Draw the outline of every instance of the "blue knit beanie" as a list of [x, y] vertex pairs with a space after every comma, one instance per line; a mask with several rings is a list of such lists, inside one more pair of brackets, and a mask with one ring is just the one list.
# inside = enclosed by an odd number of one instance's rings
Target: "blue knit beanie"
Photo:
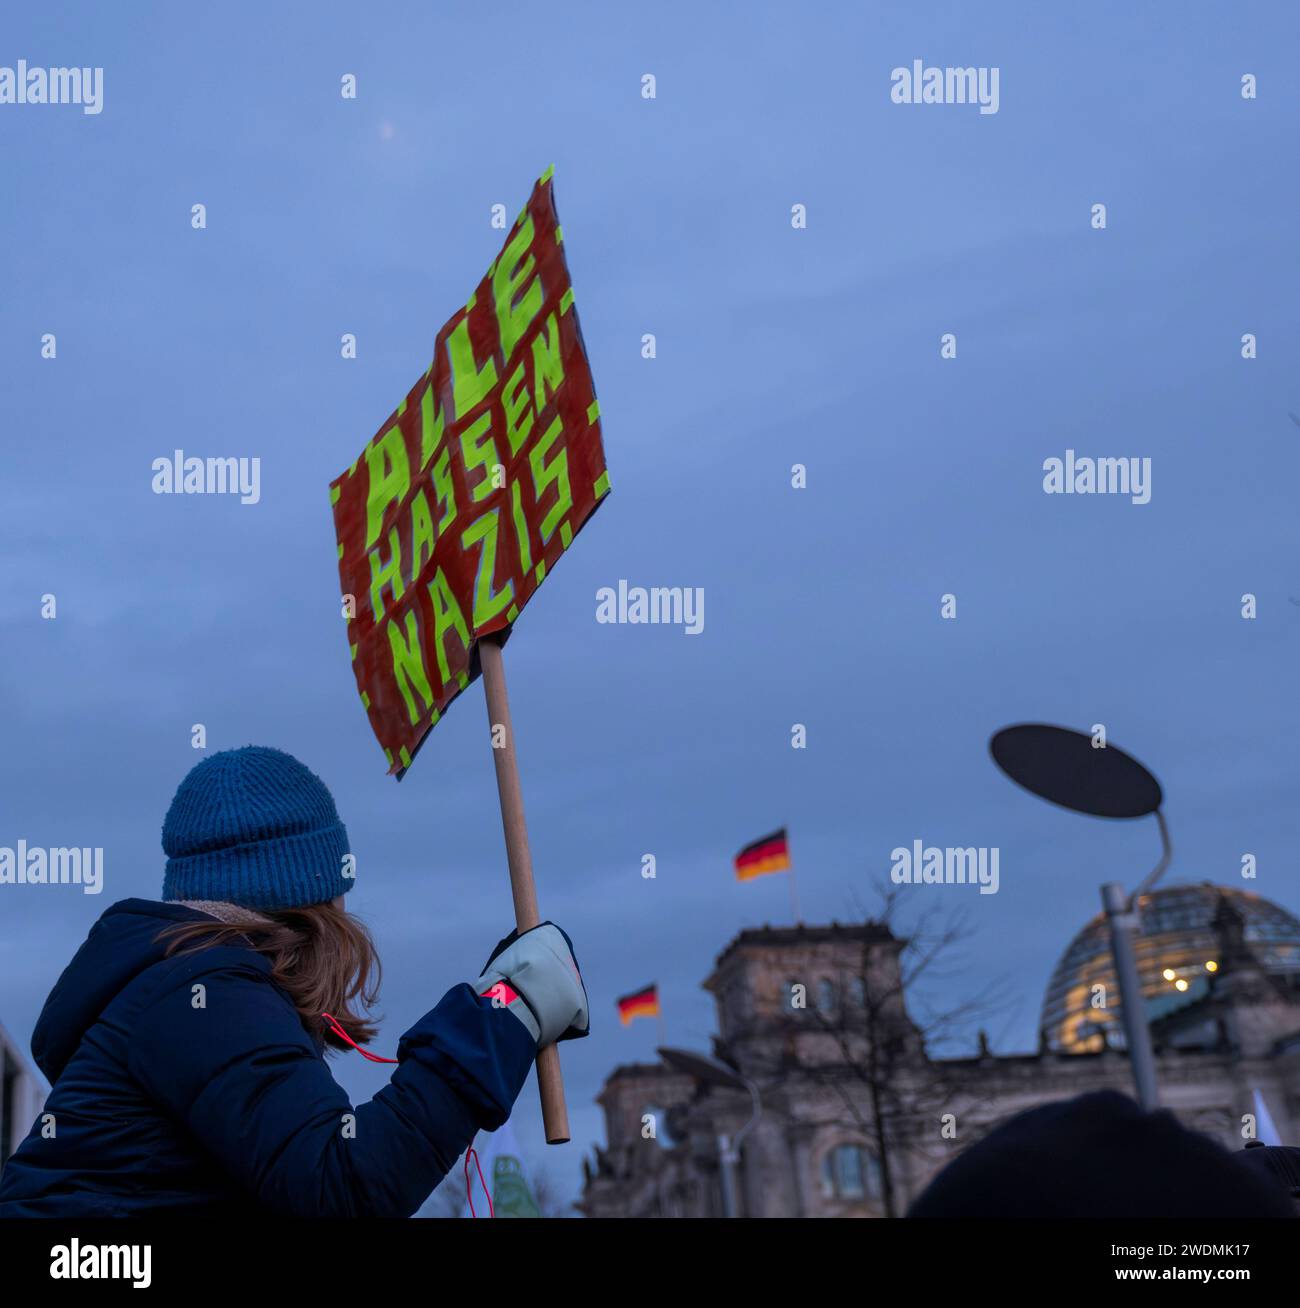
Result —
[[180, 784], [163, 824], [162, 846], [168, 856], [163, 887], [163, 900], [217, 900], [267, 912], [323, 903], [351, 889], [355, 878], [344, 875], [344, 857], [349, 854], [348, 838], [328, 788], [308, 768], [287, 753], [271, 748], [249, 746], [213, 754], [195, 766]]

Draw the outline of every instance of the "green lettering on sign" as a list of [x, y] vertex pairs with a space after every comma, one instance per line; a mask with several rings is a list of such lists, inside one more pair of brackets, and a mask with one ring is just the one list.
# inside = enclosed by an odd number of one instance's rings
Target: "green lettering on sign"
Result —
[[394, 602], [400, 600], [405, 588], [401, 573], [401, 550], [397, 527], [390, 528], [388, 541], [390, 550], [390, 557], [387, 564], [381, 564], [379, 548], [374, 549], [368, 556], [371, 575], [370, 597], [373, 613], [376, 623], [384, 614], [383, 593], [384, 585], [390, 585]]
[[523, 511], [520, 484], [518, 480], [512, 480], [510, 484], [511, 489], [512, 515], [517, 539], [521, 573], [525, 576], [533, 567], [527, 520]]
[[502, 400], [506, 422], [506, 433], [512, 457], [518, 454], [534, 426], [534, 415], [530, 407], [528, 393], [524, 386], [525, 376], [525, 367], [522, 361], [507, 381], [502, 394]]
[[482, 479], [473, 486], [470, 493], [473, 502], [479, 502], [493, 494], [492, 468], [499, 463], [495, 443], [491, 437], [491, 411], [480, 416], [471, 426], [461, 433], [461, 450], [467, 476], [472, 469], [483, 467], [487, 470]]
[[504, 251], [492, 273], [493, 294], [499, 329], [503, 359], [508, 361], [515, 347], [542, 307], [543, 296], [540, 278], [532, 277], [536, 261], [527, 253], [534, 236], [534, 220], [529, 216]]
[[553, 395], [563, 382], [564, 375], [559, 346], [559, 332], [556, 317], [552, 312], [546, 323], [550, 338], [540, 331], [532, 342], [532, 354], [534, 373], [534, 403], [538, 414], [543, 411], [547, 402], [547, 389]]
[[443, 510], [443, 515], [437, 529], [439, 537], [443, 534], [457, 515], [454, 486], [450, 472], [450, 450], [444, 447], [433, 469], [433, 480], [438, 503]]
[[509, 581], [505, 589], [494, 593], [492, 587], [495, 570], [499, 509], [492, 509], [477, 519], [466, 528], [461, 537], [462, 546], [467, 548], [481, 540], [483, 544], [476, 577], [473, 617], [474, 628], [479, 629], [512, 603], [514, 591], [513, 580]]
[[412, 560], [410, 572], [413, 583], [419, 576], [425, 564], [432, 558], [436, 541], [436, 535], [425, 490], [420, 489], [411, 504], [412, 534]]
[[546, 454], [563, 433], [562, 420], [557, 416], [542, 437], [528, 453], [533, 479], [535, 499], [539, 504], [546, 489], [554, 482], [557, 486], [557, 500], [541, 522], [540, 533], [543, 544], [548, 543], [556, 527], [573, 506], [567, 464], [567, 451], [562, 449], [549, 465], [545, 463]]
[[447, 633], [454, 630], [460, 638], [464, 647], [468, 650], [470, 643], [470, 635], [461, 610], [443, 570], [439, 568], [428, 588], [434, 614], [434, 633], [433, 640], [440, 677], [440, 683], [444, 688], [450, 680], [450, 672], [445, 650], [444, 640]]
[[434, 388], [431, 382], [426, 387], [421, 400], [421, 420], [422, 446], [420, 467], [422, 472], [426, 468], [442, 438], [445, 428], [445, 413], [439, 406], [435, 412]]
[[416, 615], [412, 610], [405, 614], [405, 641], [395, 618], [389, 620], [387, 627], [395, 679], [405, 702], [411, 724], [418, 723], [420, 714], [412, 694], [412, 685], [419, 693], [426, 709], [433, 704], [433, 694], [428, 681], [421, 650]]
[[469, 335], [469, 315], [467, 310], [448, 337], [447, 346], [452, 371], [454, 402], [457, 420], [463, 417], [487, 396], [496, 385], [497, 375], [495, 360], [490, 357], [480, 370], [475, 357]]
[[404, 499], [409, 489], [410, 479], [409, 461], [400, 427], [392, 426], [365, 451], [368, 473], [366, 550], [378, 540], [385, 512], [391, 503]]

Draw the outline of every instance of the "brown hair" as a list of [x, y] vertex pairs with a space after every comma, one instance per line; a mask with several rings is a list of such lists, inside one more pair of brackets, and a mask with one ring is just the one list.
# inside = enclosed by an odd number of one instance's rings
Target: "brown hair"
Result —
[[182, 922], [161, 931], [156, 939], [167, 942], [165, 957], [220, 945], [243, 946], [266, 956], [272, 964], [272, 979], [289, 994], [305, 1029], [312, 1035], [323, 1035], [327, 1046], [340, 1050], [350, 1047], [322, 1021], [322, 1013], [330, 1013], [352, 1040], [361, 1045], [373, 1040], [377, 1029], [367, 1013], [378, 997], [382, 970], [369, 928], [343, 908], [328, 902], [265, 914], [249, 914], [248, 919]]

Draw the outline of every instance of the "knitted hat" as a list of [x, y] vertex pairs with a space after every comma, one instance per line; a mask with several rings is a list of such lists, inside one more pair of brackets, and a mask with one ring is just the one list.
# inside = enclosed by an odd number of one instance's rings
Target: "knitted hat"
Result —
[[355, 878], [344, 875], [344, 858], [349, 852], [348, 838], [328, 788], [294, 757], [273, 748], [249, 746], [213, 754], [195, 766], [180, 784], [163, 824], [162, 846], [168, 856], [163, 887], [163, 900], [218, 900], [270, 911], [323, 903], [351, 889]]

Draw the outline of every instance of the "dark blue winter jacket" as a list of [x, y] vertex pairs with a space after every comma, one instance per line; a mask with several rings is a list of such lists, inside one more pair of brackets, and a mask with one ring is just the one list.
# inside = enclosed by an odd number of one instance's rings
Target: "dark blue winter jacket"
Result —
[[306, 1032], [289, 998], [271, 979], [269, 961], [247, 948], [221, 946], [166, 960], [155, 936], [173, 922], [207, 918], [179, 905], [128, 898], [105, 911], [47, 999], [32, 1040], [33, 1055], [53, 1086], [40, 1120], [0, 1173], [0, 1217], [49, 1216], [64, 1218], [174, 1214], [407, 1217], [416, 1210], [480, 1129], [495, 1129], [507, 1118], [535, 1057], [534, 1041], [519, 1019], [462, 983], [402, 1036], [392, 1081], [369, 1102], [354, 1109], [326, 1067], [320, 1036]]

